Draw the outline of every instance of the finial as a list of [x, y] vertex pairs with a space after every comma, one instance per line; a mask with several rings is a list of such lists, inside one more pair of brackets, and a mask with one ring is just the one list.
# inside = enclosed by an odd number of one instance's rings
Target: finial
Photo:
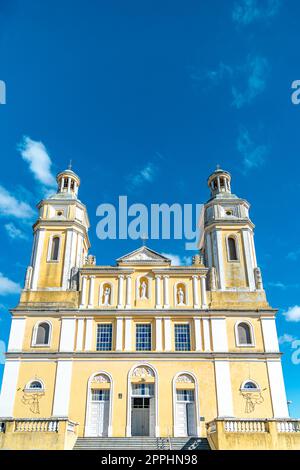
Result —
[[216, 166], [216, 170], [219, 170], [220, 169], [220, 165], [218, 163]]
[[72, 159], [70, 159], [68, 167], [69, 170], [72, 170]]

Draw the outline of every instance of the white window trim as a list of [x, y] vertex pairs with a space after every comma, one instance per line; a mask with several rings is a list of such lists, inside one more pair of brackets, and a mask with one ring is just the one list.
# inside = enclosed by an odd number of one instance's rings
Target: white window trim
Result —
[[[45, 386], [43, 381], [39, 378], [33, 378], [27, 383], [24, 389], [25, 392], [33, 393], [37, 391], [42, 392], [46, 391], [45, 390]], [[30, 388], [30, 385], [34, 382], [40, 382], [42, 387], [38, 389], [34, 388], [35, 389]]]
[[176, 437], [178, 433], [177, 429], [178, 423], [177, 425], [176, 406], [177, 399], [176, 390], [176, 385], [178, 377], [182, 375], [186, 375], [190, 376], [193, 380], [194, 386], [194, 392], [195, 412], [195, 416], [197, 436], [199, 437], [201, 434], [200, 410], [199, 391], [198, 386], [198, 382], [197, 378], [193, 372], [189, 371], [181, 371], [176, 374], [173, 378], [172, 385], [173, 391], [172, 396], [173, 394], [173, 415], [174, 419], [173, 426], [173, 435]]
[[[50, 263], [59, 263], [60, 261], [61, 252], [62, 238], [62, 234], [52, 234], [49, 239], [47, 257], [47, 262]], [[56, 260], [52, 260], [51, 258], [52, 246], [53, 242], [53, 238], [59, 238], [59, 242], [58, 259]]]
[[[96, 322], [96, 335], [95, 342], [96, 340], [95, 348], [96, 352], [106, 352], [108, 353], [114, 351], [115, 338], [114, 335], [114, 326], [113, 321], [103, 321], [105, 322], [100, 321], [98, 322]], [[111, 338], [111, 349], [109, 350], [97, 350], [97, 346], [98, 330], [98, 325], [111, 325], [111, 329], [112, 333]]]
[[174, 284], [174, 305], [177, 307], [182, 307], [182, 305], [180, 305], [178, 304], [177, 295], [177, 289], [178, 285], [183, 284], [185, 287], [185, 304], [184, 302], [183, 306], [187, 306], [189, 305], [188, 286], [188, 283], [184, 281], [179, 281]]
[[[137, 321], [139, 322], [134, 322], [135, 332], [135, 341], [134, 345], [136, 353], [137, 352], [141, 352], [145, 351], [146, 352], [150, 352], [154, 350], [153, 345], [153, 341], [154, 337], [153, 332], [154, 330], [151, 321]], [[151, 341], [151, 346], [150, 350], [137, 350], [136, 348], [137, 330], [137, 325], [150, 325]]]
[[106, 371], [101, 370], [91, 375], [88, 381], [87, 388], [86, 414], [84, 430], [84, 437], [88, 437], [90, 433], [89, 430], [89, 423], [88, 423], [90, 412], [92, 388], [92, 383], [94, 379], [97, 375], [103, 375], [107, 377], [109, 381], [110, 386], [109, 413], [108, 436], [108, 437], [112, 437], [112, 428], [113, 424], [112, 420], [113, 412], [113, 398], [114, 400], [113, 391], [113, 385], [114, 387], [112, 376]]
[[[50, 347], [51, 343], [52, 335], [52, 324], [50, 321], [46, 320], [42, 320], [35, 324], [33, 331], [31, 347]], [[45, 323], [49, 325], [49, 334], [48, 341], [47, 345], [46, 343], [42, 344], [36, 343], [37, 333], [39, 325], [43, 324], [44, 323]]]
[[[109, 281], [104, 281], [100, 284], [99, 291], [99, 300], [98, 305], [102, 307], [112, 307], [114, 304], [113, 299], [114, 301], [114, 288], [113, 284]], [[109, 285], [111, 289], [110, 298], [110, 302], [108, 306], [104, 305], [103, 301], [102, 303], [102, 298], [104, 293], [104, 289], [103, 291], [105, 285]]]
[[[253, 326], [251, 322], [247, 320], [240, 320], [235, 323], [235, 336], [236, 346], [240, 348], [246, 348], [255, 347], [256, 344], [255, 339], [254, 330]], [[247, 324], [250, 328], [251, 343], [247, 344], [241, 344], [239, 341], [238, 328], [239, 324], [241, 324], [243, 323]]]
[[[226, 237], [226, 245], [227, 257], [227, 261], [230, 263], [239, 263], [240, 261], [240, 252], [239, 247], [238, 238], [237, 234], [231, 233], [233, 234], [228, 234]], [[230, 259], [230, 255], [229, 248], [228, 240], [229, 238], [233, 238], [235, 240], [235, 244], [236, 250], [237, 259], [233, 260]]]
[[[261, 391], [261, 389], [257, 382], [252, 379], [247, 379], [241, 384], [240, 391], [254, 392]], [[253, 383], [256, 387], [255, 389], [253, 388], [254, 389], [249, 388], [245, 388], [245, 384], [247, 383], [249, 382]]]

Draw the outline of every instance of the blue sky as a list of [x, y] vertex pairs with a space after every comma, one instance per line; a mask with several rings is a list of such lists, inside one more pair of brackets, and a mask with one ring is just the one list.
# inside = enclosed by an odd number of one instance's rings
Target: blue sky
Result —
[[[300, 258], [299, 229], [299, 137], [300, 107], [291, 103], [291, 83], [300, 78], [299, 25], [300, 5], [297, 0], [184, 1], [163, 2], [145, 1], [53, 0], [0, 0], [0, 79], [6, 82], [7, 103], [0, 106], [0, 238], [0, 355], [7, 341], [10, 324], [8, 309], [17, 305], [19, 292], [30, 257], [32, 239], [31, 226], [36, 217], [35, 204], [53, 188], [55, 174], [66, 167], [70, 159], [81, 178], [80, 199], [87, 204], [91, 222], [90, 239], [99, 264], [113, 263], [117, 257], [138, 247], [140, 243], [133, 241], [100, 241], [96, 236], [96, 207], [103, 202], [116, 203], [119, 195], [128, 194], [129, 203], [203, 203], [209, 196], [206, 180], [218, 163], [232, 174], [232, 191], [251, 202], [251, 217], [256, 226], [255, 239], [258, 259], [270, 304], [279, 309], [277, 325], [280, 337], [288, 399], [294, 401], [290, 408], [293, 416], [300, 416], [300, 365], [292, 363], [293, 341], [300, 336], [299, 264]], [[148, 241], [153, 249], [178, 256], [182, 262], [190, 255], [180, 240]]]

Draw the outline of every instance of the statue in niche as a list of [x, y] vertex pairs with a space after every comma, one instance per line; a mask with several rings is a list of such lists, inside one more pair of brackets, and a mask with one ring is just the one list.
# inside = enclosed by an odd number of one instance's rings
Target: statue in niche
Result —
[[24, 285], [25, 290], [29, 290], [31, 287], [31, 282], [33, 269], [32, 266], [28, 266], [26, 273], [25, 280], [25, 287]]
[[107, 285], [104, 289], [104, 295], [103, 293], [104, 300], [103, 305], [107, 306], [111, 304], [110, 297], [111, 299], [111, 288], [108, 286]]
[[185, 303], [185, 295], [184, 291], [182, 287], [179, 287], [177, 291], [177, 295], [178, 299], [177, 298], [178, 304], [179, 305], [184, 305]]
[[147, 284], [144, 279], [141, 283], [140, 290], [141, 288], [140, 293], [140, 298], [144, 300], [147, 299]]
[[254, 268], [254, 274], [256, 287], [258, 290], [262, 290], [263, 289], [263, 285], [261, 271], [259, 267], [255, 267], [257, 268]]
[[78, 290], [79, 284], [79, 269], [76, 267], [72, 267], [70, 275], [70, 289], [75, 291]]
[[211, 292], [216, 290], [216, 268], [212, 266], [209, 272], [209, 282]]

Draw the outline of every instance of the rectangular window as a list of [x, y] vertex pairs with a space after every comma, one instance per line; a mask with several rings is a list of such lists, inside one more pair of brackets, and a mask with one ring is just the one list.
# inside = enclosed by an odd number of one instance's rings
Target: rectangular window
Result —
[[177, 390], [176, 393], [177, 397], [177, 401], [193, 402], [194, 400], [194, 391], [192, 390], [187, 390], [183, 389], [181, 390]]
[[91, 396], [92, 401], [108, 401], [109, 399], [110, 392], [109, 390], [97, 389], [93, 389], [91, 390], [92, 394], [92, 398]]
[[154, 396], [154, 385], [152, 384], [147, 384], [144, 383], [140, 384], [132, 384], [132, 395], [135, 396]]
[[111, 351], [112, 349], [112, 324], [98, 324], [97, 329], [97, 340], [96, 347], [97, 351]]
[[136, 350], [139, 351], [150, 351], [151, 349], [151, 324], [137, 324], [136, 327]]
[[175, 326], [175, 350], [178, 351], [189, 351], [191, 350], [190, 337], [190, 328], [189, 324], [178, 324], [176, 325]]

